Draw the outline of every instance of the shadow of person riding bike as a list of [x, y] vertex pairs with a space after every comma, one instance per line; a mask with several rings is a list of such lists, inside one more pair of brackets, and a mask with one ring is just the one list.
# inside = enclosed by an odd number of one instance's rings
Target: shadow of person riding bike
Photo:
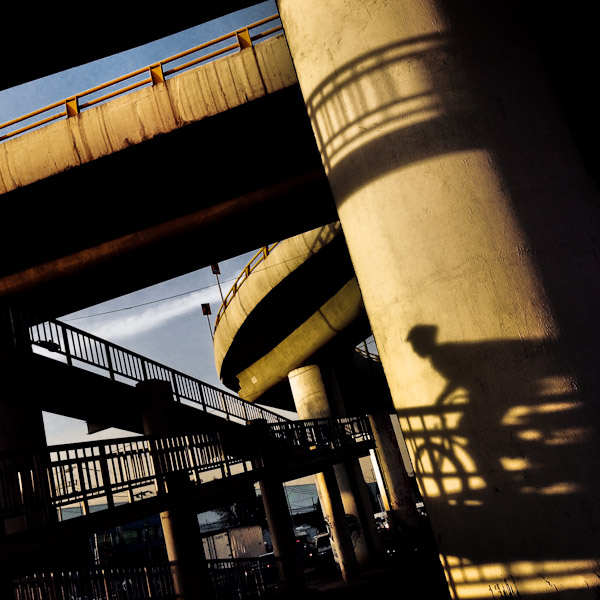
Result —
[[[424, 490], [428, 509], [444, 518], [444, 552], [456, 556], [477, 555], [478, 559], [493, 562], [571, 558], [586, 555], [594, 543], [586, 529], [583, 511], [576, 509], [594, 501], [594, 459], [588, 465], [581, 457], [597, 455], [597, 441], [589, 421], [591, 408], [582, 401], [568, 374], [558, 344], [545, 340], [504, 339], [475, 342], [438, 342], [438, 328], [434, 325], [417, 325], [410, 330], [407, 339], [415, 353], [446, 381], [440, 393], [433, 391], [431, 400], [398, 410], [405, 436], [413, 454], [417, 476]], [[499, 521], [503, 526], [490, 528], [485, 524]]]

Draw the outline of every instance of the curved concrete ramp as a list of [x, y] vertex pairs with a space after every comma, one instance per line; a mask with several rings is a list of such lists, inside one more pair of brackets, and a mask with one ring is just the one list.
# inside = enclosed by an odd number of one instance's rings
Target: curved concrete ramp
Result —
[[356, 344], [368, 329], [362, 299], [339, 224], [336, 222], [280, 242], [260, 265], [250, 274], [228, 306], [215, 330], [214, 345], [216, 367], [222, 382], [248, 401], [255, 401], [266, 392], [287, 378], [288, 373], [304, 363], [335, 340], [350, 332]]

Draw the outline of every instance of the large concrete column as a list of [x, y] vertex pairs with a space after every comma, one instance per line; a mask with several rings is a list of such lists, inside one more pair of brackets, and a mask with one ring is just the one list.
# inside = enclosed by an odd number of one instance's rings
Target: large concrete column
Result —
[[598, 195], [586, 175], [547, 88], [537, 58], [512, 6], [524, 3], [460, 1], [384, 2], [376, 0], [278, 0], [282, 22], [386, 376], [431, 518], [451, 590], [456, 598], [546, 594], [548, 589], [593, 598], [598, 559], [599, 512], [591, 509], [599, 498], [598, 382], [600, 280], [597, 256], [600, 220]]
[[[175, 510], [169, 510], [159, 513], [176, 596], [177, 600], [196, 600], [196, 598], [215, 598], [215, 593], [204, 553], [202, 538], [196, 512], [186, 507]], [[161, 435], [176, 434], [176, 421], [170, 409], [173, 401], [170, 383], [162, 381], [153, 380], [140, 383], [137, 388], [143, 400], [142, 419], [145, 435]], [[190, 482], [180, 477], [178, 473], [174, 473], [172, 477], [167, 476], [166, 482], [169, 494], [185, 494]]]
[[[333, 469], [336, 475], [337, 483], [346, 514], [354, 516], [359, 527], [351, 532], [356, 561], [359, 566], [363, 566], [369, 563], [375, 556], [377, 552], [374, 530], [374, 519], [368, 503], [368, 497], [361, 489], [364, 485], [359, 465], [350, 463], [334, 465]], [[334, 416], [320, 369], [318, 365], [307, 365], [294, 370], [289, 373], [288, 377], [297, 412], [300, 419], [310, 419], [329, 418]], [[329, 503], [324, 499], [328, 492], [323, 486], [325, 479], [317, 477], [317, 487], [322, 506], [326, 507]], [[334, 514], [326, 514], [325, 518], [332, 522], [334, 518]], [[351, 564], [350, 557], [346, 561]]]

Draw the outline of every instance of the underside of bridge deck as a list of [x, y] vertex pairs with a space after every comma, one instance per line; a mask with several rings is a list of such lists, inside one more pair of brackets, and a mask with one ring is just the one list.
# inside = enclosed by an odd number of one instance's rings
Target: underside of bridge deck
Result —
[[73, 169], [3, 195], [4, 222], [11, 224], [0, 242], [3, 259], [0, 268], [0, 294], [45, 306], [49, 316], [58, 316], [221, 261], [333, 220], [335, 209], [298, 88], [292, 87]]

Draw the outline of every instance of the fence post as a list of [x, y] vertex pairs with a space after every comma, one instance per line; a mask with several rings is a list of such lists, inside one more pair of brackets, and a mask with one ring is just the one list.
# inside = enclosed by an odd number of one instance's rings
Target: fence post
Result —
[[177, 382], [177, 375], [175, 372], [171, 371], [170, 372], [172, 380], [173, 390], [175, 396], [175, 400], [180, 403], [181, 401], [178, 383]]
[[104, 344], [108, 370], [110, 379], [114, 381], [115, 379], [115, 375], [111, 354], [111, 345], [105, 342]]
[[110, 472], [108, 466], [108, 461], [104, 444], [100, 444], [99, 447], [100, 454], [99, 455], [101, 475], [102, 475], [103, 484], [106, 494], [108, 509], [114, 508], [114, 499], [111, 486], [110, 477]]
[[64, 324], [60, 323], [61, 330], [65, 351], [65, 355], [68, 366], [72, 366], [72, 357], [68, 335], [68, 331]]
[[202, 382], [198, 382], [198, 386], [200, 398], [200, 403], [203, 407], [206, 413], [207, 409], [203, 388]]
[[231, 473], [230, 472], [229, 466], [226, 455], [225, 450], [223, 446], [220, 434], [217, 432], [217, 436], [218, 450], [220, 454], [221, 462], [221, 470], [224, 477], [229, 477]]
[[66, 114], [67, 118], [77, 115], [80, 111], [79, 106], [78, 99], [77, 95], [73, 97], [65, 100], [65, 104]]

